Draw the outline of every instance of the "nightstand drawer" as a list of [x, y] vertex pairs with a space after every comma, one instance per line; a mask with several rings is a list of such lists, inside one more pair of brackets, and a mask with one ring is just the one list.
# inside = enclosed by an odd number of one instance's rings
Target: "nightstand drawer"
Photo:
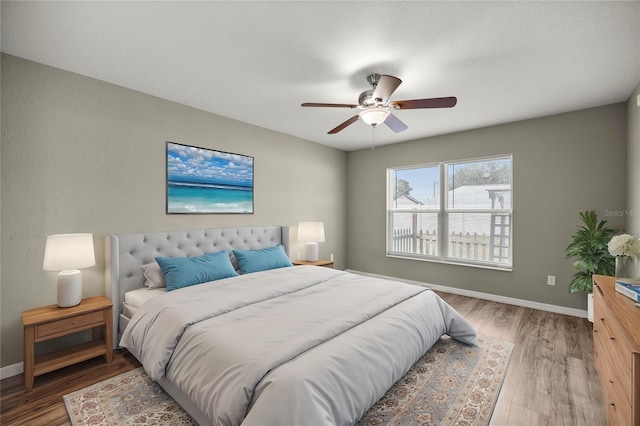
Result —
[[103, 325], [105, 321], [103, 311], [96, 311], [46, 323], [38, 325], [36, 327], [35, 335], [36, 341], [50, 338], [55, 335], [64, 335], [70, 332], [74, 332]]
[[296, 260], [291, 263], [296, 266], [306, 265], [319, 266], [330, 268], [334, 268], [334, 261], [332, 260], [322, 260], [314, 261], [300, 260]]

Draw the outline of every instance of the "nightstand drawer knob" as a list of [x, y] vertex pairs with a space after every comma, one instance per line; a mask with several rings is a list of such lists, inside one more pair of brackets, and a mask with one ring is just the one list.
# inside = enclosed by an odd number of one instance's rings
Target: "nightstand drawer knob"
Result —
[[76, 319], [75, 321], [74, 319], [73, 324], [76, 325], [77, 323]]

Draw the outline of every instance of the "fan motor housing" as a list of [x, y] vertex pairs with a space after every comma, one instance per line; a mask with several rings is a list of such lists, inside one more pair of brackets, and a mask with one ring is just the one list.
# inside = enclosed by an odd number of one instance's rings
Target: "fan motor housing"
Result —
[[375, 104], [375, 100], [373, 98], [373, 90], [366, 90], [359, 95], [358, 102], [361, 106], [365, 107], [368, 106], [373, 105]]

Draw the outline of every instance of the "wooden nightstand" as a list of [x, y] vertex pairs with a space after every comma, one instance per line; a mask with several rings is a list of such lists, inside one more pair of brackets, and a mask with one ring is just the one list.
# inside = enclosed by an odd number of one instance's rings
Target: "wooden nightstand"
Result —
[[322, 260], [314, 261], [300, 260], [296, 260], [292, 262], [292, 264], [297, 266], [302, 265], [308, 265], [321, 266], [331, 268], [335, 267], [334, 266], [334, 261], [332, 260]]
[[[107, 363], [111, 363], [113, 358], [112, 341], [112, 303], [104, 296], [83, 299], [79, 305], [67, 308], [61, 308], [56, 305], [51, 305], [22, 312], [22, 321], [24, 328], [24, 365], [25, 387], [27, 392], [32, 390], [35, 377], [67, 366], [99, 356], [104, 356]], [[93, 329], [93, 341], [73, 346], [56, 352], [35, 357], [35, 344], [62, 336], [80, 332], [89, 329]]]

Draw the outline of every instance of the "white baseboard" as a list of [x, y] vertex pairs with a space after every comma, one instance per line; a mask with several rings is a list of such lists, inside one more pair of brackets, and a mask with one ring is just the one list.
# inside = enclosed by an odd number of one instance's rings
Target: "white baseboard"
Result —
[[578, 309], [520, 299], [469, 290], [428, 283], [421, 282], [376, 274], [363, 272], [355, 270], [346, 270], [349, 272], [374, 277], [404, 282], [424, 286], [434, 290], [486, 300], [519, 306], [561, 314], [582, 318], [587, 318], [587, 311]]
[[14, 364], [10, 365], [0, 368], [0, 380], [21, 374], [24, 372], [23, 362], [21, 362]]

